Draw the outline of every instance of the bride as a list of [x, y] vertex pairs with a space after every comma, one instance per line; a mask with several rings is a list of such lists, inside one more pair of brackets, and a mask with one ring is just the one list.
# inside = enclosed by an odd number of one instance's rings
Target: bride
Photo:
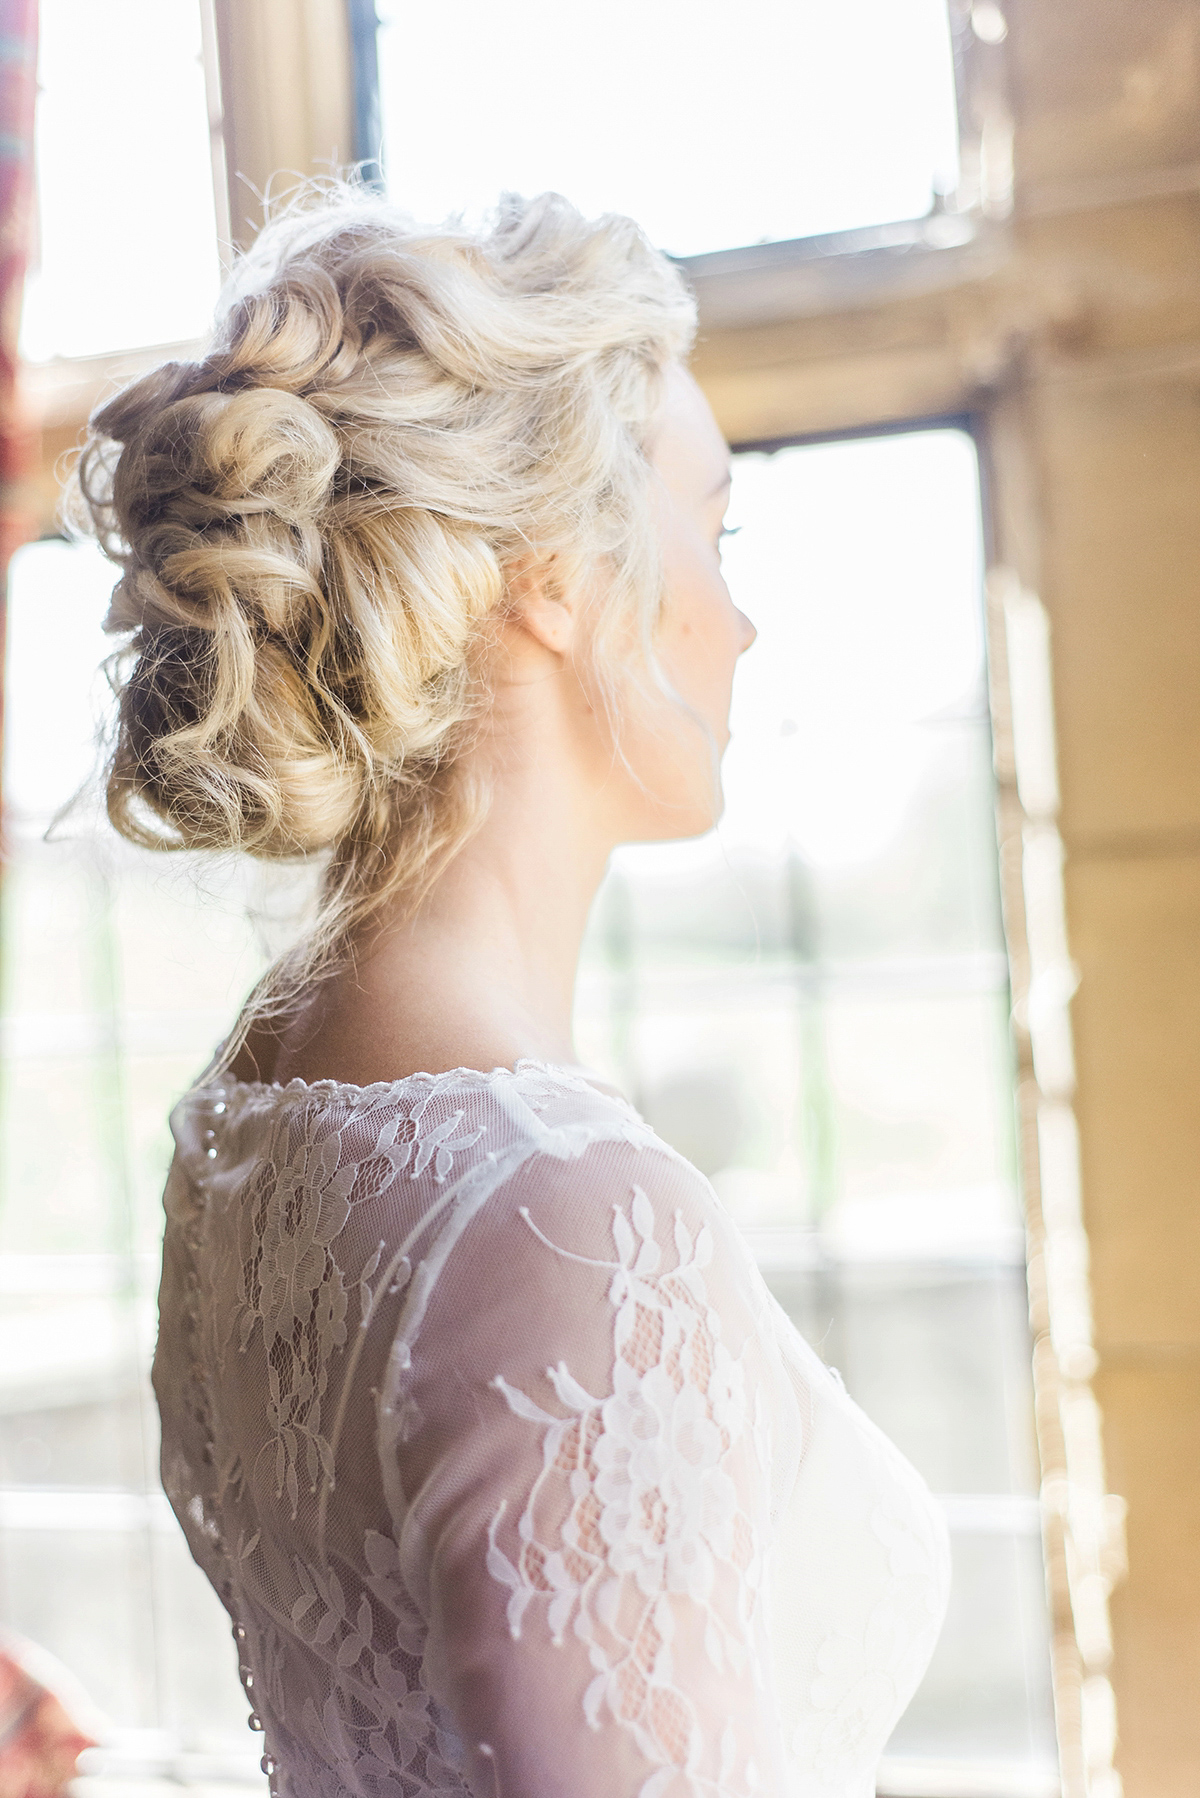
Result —
[[506, 201], [487, 230], [419, 229], [382, 202], [335, 194], [275, 222], [242, 264], [207, 355], [148, 374], [100, 411], [78, 473], [79, 504], [122, 570], [109, 616], [120, 710], [107, 787], [112, 822], [136, 843], [326, 858], [320, 912], [305, 943], [271, 972], [219, 1056], [175, 1109], [155, 1382], [163, 1423], [162, 1479], [193, 1552], [227, 1607], [272, 1789], [291, 1798], [472, 1793], [477, 1798], [870, 1798], [880, 1754], [933, 1651], [949, 1584], [944, 1524], [921, 1481], [789, 1323], [707, 1182], [597, 1076], [574, 1063], [570, 1019], [576, 960], [590, 902], [616, 844], [702, 834], [720, 815], [719, 767], [736, 661], [755, 638], [720, 574], [729, 453], [686, 363], [694, 311], [679, 274], [624, 218], [587, 222], [558, 196]]

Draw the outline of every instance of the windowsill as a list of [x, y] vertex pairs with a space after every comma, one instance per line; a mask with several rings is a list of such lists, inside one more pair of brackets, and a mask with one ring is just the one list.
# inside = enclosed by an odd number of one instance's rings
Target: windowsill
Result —
[[37, 362], [22, 360], [19, 365], [20, 392], [38, 427], [50, 430], [82, 424], [94, 407], [115, 390], [169, 360], [189, 360], [200, 353], [202, 346], [198, 339], [116, 350], [84, 357], [57, 357]]
[[1051, 1761], [1033, 1759], [1014, 1762], [921, 1760], [888, 1756], [882, 1761], [876, 1787], [877, 1798], [1060, 1798], [1061, 1782], [1057, 1766]]
[[838, 233], [742, 247], [677, 259], [696, 292], [703, 326], [718, 329], [772, 323], [848, 305], [865, 304], [911, 292], [925, 292], [983, 276], [1008, 258], [1010, 242], [1009, 222], [972, 213], [936, 212], [923, 219], [895, 222]]

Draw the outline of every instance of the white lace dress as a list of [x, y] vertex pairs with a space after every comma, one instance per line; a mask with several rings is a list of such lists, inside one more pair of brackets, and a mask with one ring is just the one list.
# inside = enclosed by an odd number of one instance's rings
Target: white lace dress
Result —
[[155, 1382], [163, 1420], [163, 1481], [193, 1551], [229, 1610], [273, 1788], [288, 1798], [471, 1796], [481, 1798], [870, 1798], [880, 1752], [930, 1658], [948, 1596], [948, 1552], [941, 1515], [914, 1471], [860, 1411], [779, 1309], [710, 1186], [620, 1099], [575, 1071], [524, 1062], [514, 1071], [413, 1076], [387, 1085], [200, 1083], [176, 1107]]

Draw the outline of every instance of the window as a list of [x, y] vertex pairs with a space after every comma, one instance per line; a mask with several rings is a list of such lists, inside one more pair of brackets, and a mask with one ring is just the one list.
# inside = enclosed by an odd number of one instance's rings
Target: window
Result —
[[[997, 905], [989, 731], [982, 682], [978, 481], [973, 443], [960, 428], [738, 455], [727, 571], [760, 636], [738, 674], [722, 827], [697, 843], [622, 852], [597, 902], [579, 993], [579, 1051], [625, 1083], [656, 1125], [707, 1172], [746, 1229], [778, 1298], [945, 1499], [956, 1551], [954, 1607], [935, 1662], [893, 1745], [898, 1764], [994, 1761], [1021, 1773], [1012, 1790], [1037, 1792], [1053, 1759], [1019, 1212], [1015, 1192], [1005, 966]], [[7, 1617], [66, 1657], [123, 1726], [128, 1764], [250, 1774], [255, 1764], [220, 1611], [155, 1491], [155, 1411], [146, 1385], [168, 1106], [209, 1053], [271, 942], [265, 890], [249, 872], [143, 856], [106, 836], [86, 804], [45, 843], [41, 831], [88, 771], [108, 569], [93, 549], [50, 542], [21, 551], [11, 581], [7, 777], [11, 855], [6, 901], [0, 1275], [5, 1295], [0, 1428], [0, 1518]], [[48, 1613], [46, 1595], [64, 1588], [92, 1595], [87, 1609]]]
[[256, 886], [246, 871], [139, 853], [113, 839], [90, 798], [43, 836], [95, 761], [91, 725], [103, 686], [96, 667], [109, 646], [99, 630], [113, 573], [94, 548], [49, 541], [21, 549], [10, 573], [5, 776], [6, 824], [0, 1097], [0, 1599], [5, 1622], [59, 1656], [115, 1726], [115, 1738], [89, 1771], [255, 1779], [261, 1748], [250, 1733], [224, 1612], [191, 1558], [157, 1481], [157, 1418], [149, 1382], [169, 1107], [207, 1059], [264, 958], [254, 922]]
[[744, 0], [736, 9], [708, 0], [683, 8], [671, 0], [613, 0], [603, 8], [565, 8], [547, 0], [500, 8], [477, 0], [422, 7], [382, 0], [379, 48], [385, 163], [394, 197], [423, 219], [492, 204], [499, 191], [561, 190], [586, 212], [627, 211], [663, 247], [680, 256], [921, 217], [958, 186], [959, 164], [953, 64], [945, 0], [868, 0], [846, 7], [815, 0]]
[[39, 204], [38, 234], [23, 315], [22, 355], [37, 362], [56, 356], [78, 357], [199, 337], [209, 326], [219, 279], [209, 120], [201, 52], [201, 12], [194, 0], [41, 0], [36, 151]]
[[[157, 1482], [157, 1422], [148, 1383], [169, 1104], [202, 1063], [262, 960], [245, 909], [244, 877], [128, 853], [101, 826], [92, 794], [44, 842], [44, 831], [92, 768], [103, 616], [114, 573], [94, 549], [48, 540], [22, 549], [11, 566], [8, 607], [4, 783], [6, 851], [0, 1003], [0, 1607], [5, 1622], [51, 1650], [79, 1677], [116, 1732], [88, 1770], [117, 1776], [177, 1772], [261, 1781], [223, 1611], [191, 1560]], [[44, 382], [88, 380], [71, 362], [199, 336], [208, 326], [219, 278], [209, 119], [197, 0], [41, 0], [37, 140], [39, 223], [23, 316], [22, 350]]]
[[760, 636], [739, 670], [725, 770], [726, 814], [717, 832], [695, 843], [620, 851], [598, 900], [580, 988], [580, 1053], [621, 1080], [660, 1131], [704, 1170], [747, 1233], [776, 1296], [866, 1409], [918, 1466], [945, 1504], [955, 1553], [952, 1607], [933, 1665], [894, 1739], [882, 1791], [1052, 1793], [1056, 1776], [1020, 1206], [1017, 1189], [1007, 967], [1000, 915], [983, 633], [979, 480], [974, 441], [958, 427], [737, 454], [726, 574]]
[[[945, 422], [883, 436], [742, 450], [737, 458], [729, 577], [761, 635], [738, 680], [722, 827], [702, 842], [621, 853], [598, 899], [579, 986], [579, 1052], [625, 1085], [663, 1133], [702, 1166], [743, 1226], [780, 1301], [944, 1499], [953, 1535], [957, 1586], [945, 1635], [921, 1692], [897, 1732], [881, 1791], [1039, 1798], [1056, 1787], [1009, 1052], [1007, 972], [999, 916], [982, 626], [979, 474], [968, 430]], [[295, 894], [246, 870], [137, 854], [99, 827], [93, 793], [43, 842], [43, 830], [89, 768], [101, 617], [112, 575], [93, 550], [47, 541], [20, 552], [11, 581], [5, 793], [8, 819], [0, 1118], [5, 1196], [0, 1214], [0, 1572], [7, 1618], [61, 1654], [122, 1732], [96, 1770], [261, 1782], [222, 1611], [184, 1549], [156, 1482], [156, 1419], [147, 1384], [168, 1106], [203, 1062], [295, 910]], [[688, 9], [660, 1], [588, 15], [543, 6], [408, 8], [389, 0], [378, 41], [391, 193], [421, 216], [486, 205], [501, 188], [561, 187], [587, 209], [625, 208], [679, 256], [899, 222], [973, 203], [967, 141], [959, 156], [951, 31], [944, 0]], [[35, 360], [161, 344], [203, 331], [219, 267], [196, 0], [111, 0], [42, 0], [41, 263], [26, 305], [25, 352]]]

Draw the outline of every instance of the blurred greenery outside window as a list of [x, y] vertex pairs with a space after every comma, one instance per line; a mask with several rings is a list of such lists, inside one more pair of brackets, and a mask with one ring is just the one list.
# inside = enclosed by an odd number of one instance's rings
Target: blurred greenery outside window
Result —
[[[748, 1234], [777, 1298], [944, 1499], [955, 1541], [955, 1597], [935, 1663], [891, 1747], [895, 1791], [1049, 1794], [1054, 1757], [1013, 1124], [1007, 977], [998, 895], [981, 601], [981, 516], [976, 446], [960, 424], [737, 454], [726, 574], [760, 634], [737, 679], [722, 826], [700, 842], [619, 852], [598, 899], [582, 962], [577, 1039], [581, 1058], [620, 1082], [665, 1136], [704, 1170]], [[188, 1555], [156, 1482], [157, 1428], [148, 1379], [169, 1106], [203, 1065], [265, 959], [284, 939], [304, 884], [236, 864], [135, 853], [100, 825], [94, 786], [45, 840], [48, 824], [94, 770], [109, 569], [93, 549], [49, 540], [19, 552], [10, 581], [7, 692], [0, 1246], [0, 1618], [45, 1643], [81, 1677], [116, 1727], [96, 1772], [259, 1781], [224, 1615]], [[680, 45], [676, 4], [616, 10], [600, 39], [553, 32], [544, 6], [523, 0], [516, 32], [480, 4], [413, 10], [388, 1], [379, 38], [385, 144], [393, 195], [420, 215], [483, 206], [501, 188], [561, 187], [587, 209], [626, 208], [678, 254], [919, 216], [954, 186], [954, 101], [942, 0], [874, 0], [863, 10], [755, 3], [738, 20], [705, 8]], [[44, 0], [39, 143], [42, 259], [27, 296], [23, 347], [34, 361], [185, 340], [203, 331], [219, 281], [197, 0]], [[463, 40], [479, 51], [449, 110], [437, 83], [404, 83], [413, 62], [461, 69]], [[550, 99], [532, 135], [522, 84]], [[612, 45], [635, 35], [639, 68], [614, 63]]]

